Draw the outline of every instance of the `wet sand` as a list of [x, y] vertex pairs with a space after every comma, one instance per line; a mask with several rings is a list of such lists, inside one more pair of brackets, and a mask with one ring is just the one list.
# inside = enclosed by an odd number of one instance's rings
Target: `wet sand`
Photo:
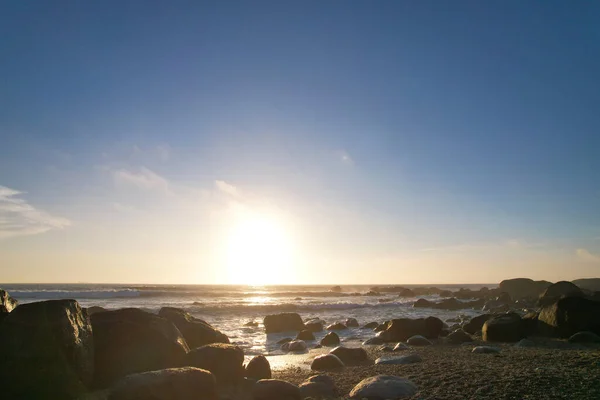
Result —
[[[475, 345], [490, 345], [490, 343], [477, 342], [461, 345], [447, 345], [439, 341], [432, 346], [414, 348], [408, 351], [393, 353], [383, 353], [374, 346], [365, 346], [372, 360], [362, 365], [348, 366], [341, 371], [326, 373], [335, 379], [340, 398], [346, 398], [353, 387], [363, 379], [380, 374], [395, 375], [410, 379], [418, 386], [419, 392], [412, 399], [569, 399], [600, 400], [600, 346], [572, 345], [563, 341], [538, 339], [534, 348], [522, 348], [509, 344], [491, 344], [501, 349], [500, 354], [475, 354], [471, 352]], [[318, 349], [303, 355], [285, 356], [294, 366], [285, 367], [285, 363], [280, 360], [274, 366], [274, 378], [281, 379], [297, 384], [301, 383], [308, 377], [317, 373], [309, 369], [310, 361], [317, 355], [328, 350]], [[422, 358], [423, 362], [407, 365], [374, 365], [372, 361], [381, 356], [398, 356], [417, 352]]]

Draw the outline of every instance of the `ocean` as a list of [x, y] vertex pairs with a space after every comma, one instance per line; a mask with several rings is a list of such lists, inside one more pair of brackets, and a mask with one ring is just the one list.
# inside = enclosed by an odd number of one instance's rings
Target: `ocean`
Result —
[[[222, 285], [117, 285], [93, 284], [0, 284], [0, 288], [5, 289], [21, 303], [54, 299], [77, 299], [82, 307], [99, 306], [109, 309], [133, 307], [156, 313], [165, 306], [182, 308], [194, 316], [205, 320], [229, 336], [230, 340], [244, 349], [246, 355], [264, 354], [272, 356], [282, 354], [277, 341], [291, 334], [265, 334], [261, 323], [265, 315], [283, 312], [298, 312], [303, 319], [320, 318], [329, 324], [355, 317], [361, 326], [372, 321], [382, 322], [389, 319], [407, 317], [412, 318], [434, 316], [444, 320], [461, 316], [471, 317], [480, 313], [472, 310], [446, 311], [411, 307], [416, 298], [402, 298], [396, 293], [367, 294], [374, 285], [362, 285], [343, 286], [340, 293], [330, 291], [331, 286], [244, 286]], [[349, 345], [357, 344], [375, 335], [373, 331], [356, 328], [338, 332], [342, 341]], [[407, 288], [436, 286], [441, 289], [455, 291], [461, 288], [476, 290], [484, 286], [492, 288], [497, 284], [462, 285], [400, 285]], [[260, 323], [257, 327], [243, 326], [252, 320]], [[437, 295], [419, 296], [430, 300], [439, 300]], [[326, 332], [314, 334], [318, 341]]]

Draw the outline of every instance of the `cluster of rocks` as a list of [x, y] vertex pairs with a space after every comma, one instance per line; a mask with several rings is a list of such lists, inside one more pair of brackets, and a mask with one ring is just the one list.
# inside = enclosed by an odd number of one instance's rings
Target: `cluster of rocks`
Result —
[[[76, 300], [54, 300], [19, 305], [7, 292], [0, 290], [0, 385], [3, 397], [35, 399], [79, 399], [92, 393], [104, 393], [107, 400], [130, 400], [151, 398], [155, 400], [202, 398], [209, 400], [223, 398], [223, 392], [243, 392], [258, 400], [319, 398], [339, 395], [332, 378], [321, 373], [339, 371], [353, 364], [402, 365], [418, 363], [423, 359], [413, 350], [434, 344], [460, 345], [477, 341], [489, 342], [473, 347], [474, 354], [493, 354], [501, 350], [492, 343], [509, 342], [523, 348], [535, 345], [528, 337], [542, 336], [564, 338], [573, 344], [600, 342], [600, 304], [595, 294], [570, 282], [554, 283], [517, 279], [502, 282], [498, 290], [460, 291], [434, 305], [421, 302], [422, 307], [450, 309], [493, 301], [511, 306], [507, 312], [490, 311], [466, 321], [460, 321], [451, 328], [438, 318], [400, 318], [366, 324], [361, 328], [357, 320], [350, 318], [327, 326], [320, 318], [304, 321], [297, 313], [284, 313], [266, 316], [263, 321], [265, 333], [293, 332], [296, 336], [280, 340], [282, 351], [307, 352], [307, 341], [315, 341], [315, 332], [328, 331], [316, 347], [333, 347], [330, 351], [312, 359], [311, 368], [319, 374], [298, 385], [272, 378], [270, 363], [264, 356], [256, 356], [244, 365], [244, 350], [230, 342], [228, 337], [206, 322], [176, 308], [163, 307], [158, 315], [132, 308], [109, 311], [96, 307], [82, 309]], [[417, 387], [402, 377], [380, 375], [362, 380], [349, 394], [350, 398], [399, 398], [415, 395]], [[378, 345], [380, 351], [389, 354], [371, 361], [365, 348], [340, 346], [339, 332], [346, 329], [369, 329], [377, 333], [363, 345]], [[527, 313], [522, 312], [525, 303], [535, 305], [535, 310]], [[392, 288], [374, 288], [382, 293]], [[409, 295], [402, 289], [398, 295]], [[470, 301], [462, 301], [468, 294]]]
[[244, 367], [244, 353], [242, 349], [230, 343], [228, 337], [203, 320], [194, 317], [180, 309], [165, 307], [157, 315], [133, 308], [108, 311], [98, 308], [85, 310], [74, 300], [51, 300], [20, 305], [4, 291], [0, 291], [0, 383], [3, 399], [82, 399], [87, 397], [114, 400], [174, 400], [198, 398], [213, 400], [219, 399], [222, 392], [238, 387], [241, 392], [251, 393], [253, 399], [275, 399], [286, 393], [291, 393], [293, 399], [301, 399], [300, 388], [289, 383], [272, 379], [269, 361], [263, 356], [256, 356]]

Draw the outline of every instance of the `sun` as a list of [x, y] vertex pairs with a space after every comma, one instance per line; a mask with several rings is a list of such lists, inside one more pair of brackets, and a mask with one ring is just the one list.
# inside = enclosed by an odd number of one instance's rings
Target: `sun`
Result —
[[239, 220], [233, 227], [227, 236], [226, 257], [226, 263], [228, 282], [234, 284], [261, 285], [279, 283], [292, 283], [294, 269], [292, 265], [293, 259], [291, 240], [283, 227], [276, 219], [258, 215], [249, 215]]

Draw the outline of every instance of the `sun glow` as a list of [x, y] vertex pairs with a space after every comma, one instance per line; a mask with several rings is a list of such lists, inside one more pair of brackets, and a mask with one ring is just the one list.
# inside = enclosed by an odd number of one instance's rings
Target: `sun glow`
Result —
[[237, 223], [228, 235], [226, 253], [226, 266], [229, 283], [238, 284], [259, 285], [279, 283], [292, 283], [294, 273], [292, 248], [290, 239], [283, 227], [276, 220], [260, 216], [250, 216], [242, 219]]

